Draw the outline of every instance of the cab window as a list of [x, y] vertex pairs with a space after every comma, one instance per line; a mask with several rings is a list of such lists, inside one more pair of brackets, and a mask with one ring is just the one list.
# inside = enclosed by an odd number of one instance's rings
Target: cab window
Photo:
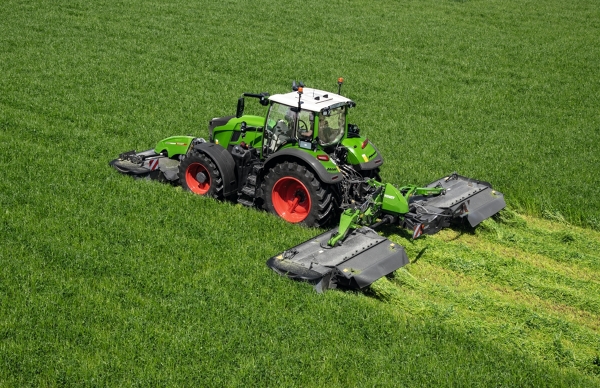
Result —
[[318, 136], [320, 144], [323, 146], [329, 146], [338, 143], [344, 135], [345, 127], [345, 108], [344, 106], [329, 110], [327, 116], [322, 112], [318, 115], [319, 129]]

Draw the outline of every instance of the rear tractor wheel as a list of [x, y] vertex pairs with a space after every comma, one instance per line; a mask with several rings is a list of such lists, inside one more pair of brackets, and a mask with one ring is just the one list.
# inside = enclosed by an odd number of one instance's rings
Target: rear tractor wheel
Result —
[[211, 159], [204, 154], [192, 149], [183, 159], [179, 166], [179, 180], [182, 187], [186, 190], [188, 190], [195, 194], [213, 197], [218, 199], [222, 198], [223, 192], [223, 181], [220, 172]]
[[325, 184], [321, 183], [315, 175], [305, 167], [294, 162], [284, 162], [273, 167], [264, 178], [263, 191], [265, 198], [265, 208], [270, 212], [279, 216], [290, 223], [302, 223], [308, 226], [322, 226], [328, 222], [333, 214], [333, 200], [331, 191]]

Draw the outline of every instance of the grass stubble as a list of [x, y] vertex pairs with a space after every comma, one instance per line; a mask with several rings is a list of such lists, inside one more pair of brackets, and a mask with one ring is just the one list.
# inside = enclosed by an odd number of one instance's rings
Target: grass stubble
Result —
[[[532, 7], [526, 2], [343, 2], [265, 3], [263, 8], [245, 1], [220, 3], [90, 2], [69, 1], [58, 3], [7, 1], [0, 22], [0, 141], [4, 147], [0, 157], [0, 386], [195, 385], [593, 386], [598, 385], [600, 348], [598, 330], [598, 197], [596, 193], [599, 137], [598, 24], [600, 10], [595, 2], [546, 2]], [[264, 266], [265, 259], [318, 233], [286, 223], [262, 212], [196, 197], [164, 184], [128, 179], [110, 170], [106, 163], [123, 150], [150, 148], [160, 137], [191, 133], [205, 137], [208, 118], [232, 114], [236, 96], [245, 91], [282, 91], [293, 77], [323, 89], [340, 75], [348, 79], [343, 92], [358, 102], [353, 119], [380, 149], [387, 160], [382, 174], [385, 181], [422, 184], [454, 171], [490, 181], [505, 194], [511, 209], [474, 231], [450, 230], [412, 242], [401, 231], [385, 230], [390, 239], [405, 246], [413, 263], [390, 279], [380, 280], [369, 293], [333, 292], [317, 296], [308, 285], [277, 277]], [[282, 23], [309, 14], [301, 23]]]

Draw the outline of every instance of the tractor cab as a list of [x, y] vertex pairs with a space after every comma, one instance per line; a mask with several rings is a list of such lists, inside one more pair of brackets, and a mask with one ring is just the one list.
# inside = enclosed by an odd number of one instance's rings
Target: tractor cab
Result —
[[296, 144], [301, 148], [309, 149], [324, 148], [336, 145], [342, 140], [346, 132], [346, 116], [348, 108], [355, 106], [354, 102], [347, 98], [333, 93], [315, 89], [299, 87], [295, 91], [284, 94], [277, 94], [269, 97], [270, 104], [266, 119], [265, 127], [269, 138], [264, 150], [266, 154], [273, 153], [288, 144], [291, 145]]
[[311, 149], [314, 131], [315, 113], [295, 107], [273, 102], [270, 106], [266, 120], [266, 126], [268, 137], [268, 141], [265, 147], [265, 153], [270, 154], [275, 152], [283, 146], [287, 144], [297, 143], [303, 148]]
[[[265, 92], [257, 94], [251, 93], [243, 93], [238, 100], [236, 116], [217, 117], [209, 121], [209, 142], [221, 146], [231, 152], [238, 147], [251, 151], [256, 162], [260, 161], [268, 171], [272, 163], [278, 163], [282, 160], [298, 160], [307, 165], [312, 166], [314, 172], [320, 171], [319, 176], [323, 182], [328, 182], [331, 176], [336, 176], [343, 170], [347, 170], [346, 176], [357, 174], [362, 177], [377, 178], [379, 169], [384, 159], [375, 147], [367, 138], [360, 135], [357, 125], [348, 123], [347, 117], [350, 108], [356, 105], [352, 100], [340, 95], [343, 79], [338, 79], [338, 93], [305, 87], [294, 82], [291, 92], [271, 95]], [[256, 98], [262, 106], [266, 107], [266, 114], [259, 116], [244, 114], [245, 102], [246, 97]]]

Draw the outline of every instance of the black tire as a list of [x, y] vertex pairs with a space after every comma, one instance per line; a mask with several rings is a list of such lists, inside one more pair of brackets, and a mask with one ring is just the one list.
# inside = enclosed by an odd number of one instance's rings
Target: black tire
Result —
[[223, 180], [220, 172], [212, 160], [204, 154], [196, 150], [192, 149], [184, 157], [179, 166], [179, 182], [184, 189], [198, 195], [208, 196], [219, 199], [223, 199]]
[[328, 185], [324, 184], [306, 167], [295, 162], [283, 162], [270, 169], [263, 181], [262, 188], [264, 195], [264, 205], [265, 209], [289, 222], [302, 224], [312, 227], [319, 227], [328, 223], [335, 212], [334, 207], [333, 195]]

